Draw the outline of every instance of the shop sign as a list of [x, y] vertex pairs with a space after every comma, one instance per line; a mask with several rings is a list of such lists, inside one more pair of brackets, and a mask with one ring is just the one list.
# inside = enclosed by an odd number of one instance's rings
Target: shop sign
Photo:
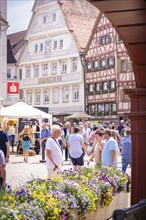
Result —
[[41, 84], [54, 83], [63, 81], [62, 80], [62, 76], [51, 76], [49, 77], [44, 77], [38, 78], [38, 83]]
[[7, 85], [7, 94], [10, 95], [18, 95], [19, 93], [19, 82], [8, 82]]

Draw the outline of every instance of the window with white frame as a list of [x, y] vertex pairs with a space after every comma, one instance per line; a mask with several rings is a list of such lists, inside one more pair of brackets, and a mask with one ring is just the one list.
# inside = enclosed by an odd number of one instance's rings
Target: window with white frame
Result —
[[79, 101], [79, 86], [73, 86], [72, 91], [73, 89], [73, 94], [72, 92], [73, 96], [73, 101]]
[[50, 55], [51, 53], [51, 47], [52, 41], [50, 40], [46, 40], [48, 41], [45, 41], [44, 47], [44, 51], [45, 55]]
[[100, 83], [96, 83], [95, 88], [95, 92], [99, 93], [100, 91], [101, 93], [102, 88], [102, 84]]
[[111, 106], [111, 112], [116, 112], [117, 111], [117, 107], [116, 103], [112, 103]]
[[103, 82], [103, 91], [107, 91], [108, 87], [107, 86], [107, 82]]
[[51, 67], [51, 74], [56, 74], [57, 72], [57, 62], [52, 62]]
[[62, 61], [61, 62], [61, 72], [62, 74], [67, 72], [67, 62], [68, 61], [64, 60]]
[[25, 78], [30, 78], [31, 76], [31, 66], [27, 66], [26, 69], [25, 74]]
[[57, 41], [56, 39], [53, 43], [53, 50], [56, 50], [57, 48]]
[[43, 94], [43, 99], [44, 103], [49, 103], [50, 99], [50, 90], [48, 89], [44, 89]]
[[100, 62], [100, 68], [105, 68], [106, 66], [106, 59], [101, 59]]
[[63, 87], [62, 90], [62, 101], [63, 103], [68, 102], [69, 102], [69, 87], [67, 86], [65, 87]]
[[34, 77], [38, 77], [39, 75], [39, 64], [34, 64]]
[[48, 75], [48, 64], [47, 63], [43, 63], [42, 66], [42, 75], [44, 76]]
[[41, 100], [41, 91], [39, 90], [35, 90], [35, 104], [40, 104]]
[[91, 71], [92, 67], [92, 63], [90, 61], [87, 65], [87, 70], [90, 71]]
[[34, 47], [34, 53], [37, 53], [38, 51], [38, 44], [35, 44]]
[[43, 24], [46, 24], [47, 22], [47, 15], [44, 15], [42, 21]]
[[93, 62], [93, 69], [99, 68], [99, 60], [98, 62], [97, 60]]
[[94, 105], [90, 105], [90, 113], [91, 115], [95, 115], [96, 109], [95, 103]]
[[111, 36], [109, 35], [105, 36], [102, 36], [101, 39], [101, 44], [104, 45], [110, 43], [111, 43]]
[[53, 12], [52, 15], [52, 22], [55, 22], [56, 20], [56, 12]]
[[104, 106], [102, 104], [98, 104], [97, 109], [98, 112], [102, 113], [104, 110]]
[[71, 71], [76, 71], [77, 69], [77, 58], [72, 58]]
[[90, 84], [89, 87], [89, 92], [94, 92], [95, 85], [94, 84]]
[[27, 91], [26, 94], [26, 98], [27, 104], [32, 105], [32, 99], [33, 93], [30, 89], [30, 91]]
[[107, 102], [104, 106], [104, 110], [105, 112], [109, 112], [109, 104]]
[[108, 60], [108, 66], [110, 67], [114, 67], [115, 65], [115, 58], [113, 57], [109, 57]]
[[114, 90], [115, 88], [115, 80], [112, 80], [112, 82], [111, 80], [109, 84], [110, 88], [110, 89]]
[[42, 43], [40, 43], [39, 47], [39, 51], [42, 52], [43, 52], [44, 48], [44, 44]]
[[52, 98], [52, 102], [54, 103], [58, 103], [59, 101], [59, 88], [57, 87], [58, 88], [53, 88], [52, 93], [53, 93]]
[[7, 69], [7, 79], [10, 79], [11, 77], [11, 69]]
[[63, 47], [63, 39], [59, 40], [59, 49], [62, 49]]

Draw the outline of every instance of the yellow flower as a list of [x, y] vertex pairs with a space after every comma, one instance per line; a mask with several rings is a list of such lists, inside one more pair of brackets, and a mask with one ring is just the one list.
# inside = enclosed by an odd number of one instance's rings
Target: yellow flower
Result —
[[58, 216], [59, 214], [59, 209], [58, 208], [54, 208], [53, 210], [54, 214]]
[[15, 204], [12, 204], [11, 207], [13, 210], [15, 208]]
[[23, 219], [22, 218], [22, 217], [23, 216], [19, 215], [17, 216], [19, 220]]

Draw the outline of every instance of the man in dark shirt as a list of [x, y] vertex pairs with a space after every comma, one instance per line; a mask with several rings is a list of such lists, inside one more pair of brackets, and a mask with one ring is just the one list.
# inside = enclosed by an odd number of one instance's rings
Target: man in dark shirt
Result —
[[1, 187], [5, 186], [6, 182], [6, 175], [5, 162], [5, 158], [4, 154], [2, 150], [0, 150], [0, 189], [1, 191]]
[[121, 120], [119, 126], [118, 127], [119, 135], [122, 136], [121, 133], [121, 132], [124, 127], [124, 120]]
[[8, 137], [5, 131], [3, 131], [2, 126], [0, 123], [0, 150], [2, 150], [4, 154], [6, 161], [7, 162], [9, 162], [10, 148], [9, 144]]

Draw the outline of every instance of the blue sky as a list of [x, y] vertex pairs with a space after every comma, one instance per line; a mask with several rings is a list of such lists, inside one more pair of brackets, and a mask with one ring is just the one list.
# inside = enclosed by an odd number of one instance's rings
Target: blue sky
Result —
[[9, 34], [21, 31], [27, 29], [29, 22], [31, 18], [32, 13], [31, 11], [35, 0], [7, 0], [7, 20], [9, 23], [10, 27], [8, 29], [7, 33]]

